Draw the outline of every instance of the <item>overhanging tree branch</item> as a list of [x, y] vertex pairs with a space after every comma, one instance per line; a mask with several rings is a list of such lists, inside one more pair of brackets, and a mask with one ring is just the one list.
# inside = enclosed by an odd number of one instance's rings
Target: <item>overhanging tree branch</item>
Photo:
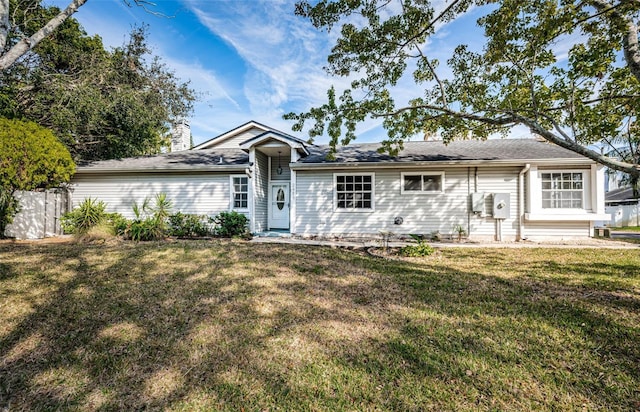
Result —
[[608, 13], [613, 19], [624, 27], [623, 40], [623, 50], [626, 62], [628, 67], [637, 80], [640, 81], [640, 48], [638, 36], [638, 27], [630, 16], [622, 13], [606, 1], [604, 0], [589, 0], [588, 2], [599, 11], [608, 11]]
[[[29, 38], [23, 38], [0, 57], [0, 70], [5, 70], [11, 66], [18, 58], [34, 47], [45, 38], [66, 20], [70, 16], [76, 12], [87, 0], [72, 0], [72, 2], [61, 12], [47, 23], [39, 30]], [[6, 45], [6, 37], [9, 32], [0, 33], [0, 37], [4, 37]], [[1, 0], [7, 4], [9, 0]], [[8, 13], [8, 4], [5, 13]], [[0, 5], [0, 13], [2, 9]], [[3, 19], [5, 18], [3, 14]]]

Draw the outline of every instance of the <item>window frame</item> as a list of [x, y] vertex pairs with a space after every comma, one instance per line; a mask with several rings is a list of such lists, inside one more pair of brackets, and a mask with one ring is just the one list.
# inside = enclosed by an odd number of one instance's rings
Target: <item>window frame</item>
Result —
[[[369, 213], [375, 211], [375, 200], [376, 196], [375, 191], [375, 172], [350, 172], [348, 173], [333, 173], [333, 208], [334, 212], [347, 213]], [[371, 177], [371, 208], [342, 208], [338, 207], [338, 192], [337, 187], [338, 183], [337, 181], [339, 176], [367, 176]]]
[[[551, 170], [545, 169], [543, 170], [539, 170], [540, 198], [540, 208], [544, 211], [582, 211], [586, 210], [587, 201], [586, 197], [588, 185], [587, 178], [587, 171], [579, 169], [555, 169]], [[577, 174], [581, 174], [582, 189], [544, 189], [544, 175], [547, 174], [551, 175], [555, 173], [564, 174], [562, 173]], [[544, 192], [576, 192], [581, 191], [581, 199], [580, 197], [581, 207], [544, 207]]]
[[[232, 211], [245, 212], [249, 212], [250, 200], [249, 192], [250, 190], [250, 180], [246, 174], [237, 174], [235, 175], [230, 175], [230, 203], [229, 203], [231, 212]], [[235, 189], [234, 179], [241, 178], [246, 179], [246, 183], [247, 189], [246, 194], [247, 200], [246, 198], [247, 206], [245, 207], [235, 207], [235, 195], [245, 193], [243, 192], [236, 192]]]
[[[401, 178], [400, 182], [401, 194], [406, 195], [437, 195], [445, 193], [445, 171], [432, 171], [434, 172], [426, 171], [417, 171], [415, 172], [401, 172]], [[424, 176], [440, 176], [441, 182], [440, 189], [439, 191], [431, 190], [424, 190]], [[421, 190], [405, 190], [405, 176], [420, 176], [421, 187], [422, 186]]]

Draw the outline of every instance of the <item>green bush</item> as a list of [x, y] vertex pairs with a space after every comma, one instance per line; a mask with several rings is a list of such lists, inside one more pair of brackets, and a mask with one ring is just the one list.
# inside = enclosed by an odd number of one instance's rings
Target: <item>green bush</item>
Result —
[[147, 218], [145, 219], [135, 219], [129, 222], [125, 231], [124, 237], [135, 241], [150, 241], [162, 239], [164, 237], [165, 233], [158, 224], [157, 220], [152, 218]]
[[118, 213], [108, 213], [106, 219], [108, 224], [111, 230], [113, 235], [120, 236], [124, 235], [128, 227], [129, 222], [122, 214]]
[[217, 237], [234, 237], [246, 235], [248, 230], [248, 219], [245, 215], [234, 211], [228, 212], [221, 212], [213, 218], [213, 221], [216, 225], [214, 232]]
[[167, 221], [171, 211], [172, 203], [167, 197], [165, 193], [158, 193], [155, 197], [155, 204], [151, 206], [149, 198], [145, 198], [141, 206], [134, 202], [134, 204], [132, 208], [136, 218], [126, 223], [126, 227], [123, 233], [124, 238], [136, 241], [149, 241], [161, 239], [168, 235], [168, 226]]
[[411, 235], [412, 238], [418, 242], [414, 245], [409, 245], [401, 248], [399, 253], [403, 256], [410, 257], [421, 257], [428, 256], [434, 253], [435, 249], [426, 242], [422, 236], [416, 235]]
[[201, 215], [189, 214], [185, 214], [178, 212], [168, 217], [168, 229], [169, 235], [179, 237], [202, 237], [211, 236], [215, 233], [210, 224], [210, 220], [207, 216]]
[[105, 221], [108, 215], [105, 211], [106, 205], [103, 201], [99, 201], [96, 199], [86, 198], [81, 204], [70, 212], [64, 214], [61, 218], [61, 223], [64, 233], [78, 235], [86, 235], [90, 229], [97, 226]]

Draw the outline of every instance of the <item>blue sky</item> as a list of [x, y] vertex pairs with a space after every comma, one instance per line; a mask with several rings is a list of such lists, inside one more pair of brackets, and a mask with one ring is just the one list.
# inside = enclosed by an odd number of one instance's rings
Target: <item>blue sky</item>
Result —
[[[159, 56], [182, 80], [190, 80], [192, 88], [201, 95], [190, 121], [194, 142], [198, 144], [251, 120], [257, 121], [287, 132], [291, 132], [291, 123], [282, 119], [282, 115], [291, 111], [305, 111], [325, 101], [327, 89], [333, 84], [339, 90], [348, 85], [349, 79], [329, 78], [322, 69], [336, 34], [318, 31], [308, 22], [294, 15], [294, 0], [155, 0], [156, 6], [148, 9], [168, 17], [157, 16], [137, 6], [128, 7], [123, 0], [89, 0], [75, 15], [88, 33], [101, 35], [106, 46], [121, 46], [133, 26], [144, 24], [148, 25], [149, 41], [155, 55]], [[438, 57], [443, 64], [457, 44], [482, 41], [475, 24], [478, 15], [473, 11], [450, 25], [440, 28], [427, 47], [430, 57]], [[359, 127], [358, 142], [382, 141], [386, 133], [376, 121], [367, 121]], [[413, 97], [419, 92], [409, 78], [396, 87], [398, 100]], [[68, 0], [51, 0], [45, 3], [66, 7]], [[319, 138], [315, 143], [326, 143], [327, 139]], [[306, 133], [297, 135], [306, 139]]]

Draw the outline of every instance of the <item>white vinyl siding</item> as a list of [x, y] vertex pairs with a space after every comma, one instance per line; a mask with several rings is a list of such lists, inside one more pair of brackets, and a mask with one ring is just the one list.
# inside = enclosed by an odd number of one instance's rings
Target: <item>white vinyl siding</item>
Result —
[[563, 239], [585, 238], [591, 236], [591, 226], [589, 222], [566, 222], [559, 221], [555, 222], [526, 222], [525, 233], [528, 240], [542, 240], [550, 238]]
[[[289, 165], [291, 157], [288, 145], [282, 152], [279, 160], [277, 155], [271, 157], [271, 181], [290, 181], [291, 177], [291, 171]], [[279, 164], [282, 169], [282, 173], [280, 174], [277, 173], [277, 169]]]
[[72, 202], [74, 207], [79, 205], [86, 197], [105, 201], [108, 212], [118, 212], [129, 218], [134, 218], [132, 208], [134, 201], [139, 204], [143, 202], [146, 197], [152, 198], [159, 193], [166, 193], [168, 199], [172, 201], [174, 213], [178, 211], [188, 214], [199, 214], [213, 216], [222, 211], [229, 210], [230, 200], [229, 195], [230, 191], [228, 174], [165, 174], [148, 173], [144, 174], [94, 175], [76, 175], [72, 181]]
[[[493, 193], [509, 193], [509, 219], [504, 219], [501, 224], [502, 234], [502, 240], [515, 240], [518, 228], [518, 178], [521, 168], [517, 168], [501, 167], [502, 168], [478, 168], [478, 192], [485, 193], [485, 210], [484, 217], [481, 216], [471, 215], [470, 221], [471, 225], [471, 234], [475, 236], [490, 239], [494, 238], [497, 232], [496, 221], [492, 216], [493, 210]], [[470, 183], [471, 191], [474, 191], [474, 170], [472, 167], [470, 175]], [[449, 179], [449, 173], [447, 175]]]
[[268, 157], [264, 154], [256, 150], [255, 155], [256, 166], [255, 169], [255, 189], [254, 200], [255, 230], [258, 232], [266, 231], [268, 223], [267, 221], [268, 217]]
[[[493, 239], [496, 234], [496, 222], [491, 215], [492, 205], [492, 193], [511, 193], [510, 206], [510, 218], [502, 222], [502, 236], [505, 240], [514, 239], [517, 234], [517, 179], [520, 168], [478, 168], [478, 192], [485, 192], [485, 214], [480, 217], [469, 213], [469, 194], [474, 191], [474, 169], [461, 168], [446, 169], [443, 192], [429, 196], [407, 193], [400, 195], [402, 182], [401, 171], [387, 169], [375, 170], [375, 210], [367, 213], [343, 213], [334, 209], [334, 173], [329, 171], [297, 171], [296, 219], [294, 231], [298, 234], [320, 234], [343, 235], [358, 234], [379, 235], [379, 231], [390, 231], [397, 234], [429, 234], [435, 230], [444, 235], [452, 234], [454, 226], [460, 225], [466, 230], [470, 224], [471, 235]], [[402, 217], [404, 222], [400, 225], [394, 224], [395, 217]], [[373, 170], [365, 170], [356, 174], [373, 173]]]
[[[429, 233], [434, 230], [439, 230], [443, 233], [449, 233], [455, 224], [461, 224], [466, 228], [467, 208], [467, 196], [466, 169], [447, 170], [446, 191], [447, 195], [426, 196], [399, 196], [401, 182], [399, 170], [375, 170], [374, 192], [375, 210], [364, 213], [344, 213], [340, 211], [334, 211], [334, 176], [332, 171], [297, 171], [297, 175], [295, 234], [334, 234], [338, 235], [357, 234], [378, 235], [381, 230], [397, 233]], [[403, 217], [403, 225], [394, 225], [394, 217]], [[374, 173], [370, 169], [356, 174]]]
[[243, 133], [228, 138], [217, 143], [213, 143], [209, 146], [207, 146], [208, 149], [215, 148], [239, 148], [240, 144], [256, 136], [265, 132], [263, 129], [253, 127]]

